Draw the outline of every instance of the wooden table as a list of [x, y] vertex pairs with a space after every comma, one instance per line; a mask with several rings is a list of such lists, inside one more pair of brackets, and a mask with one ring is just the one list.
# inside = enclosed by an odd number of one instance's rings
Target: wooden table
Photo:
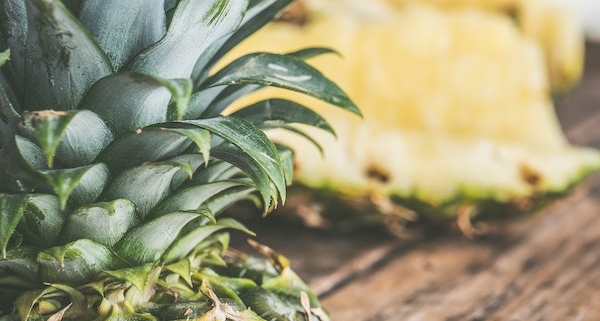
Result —
[[[257, 240], [274, 248], [291, 259], [294, 270], [303, 277], [322, 298], [333, 319], [338, 321], [415, 320], [435, 321], [442, 320], [600, 320], [600, 174], [590, 178], [566, 197], [550, 204], [534, 215], [495, 224], [498, 232], [483, 238], [471, 240], [457, 233], [430, 235], [424, 239], [403, 240], [393, 237], [383, 229], [373, 228], [350, 232], [327, 232], [308, 229], [289, 223], [266, 220], [251, 227], [258, 232]], [[582, 83], [567, 97], [559, 102], [556, 109], [567, 137], [575, 144], [600, 147], [600, 43], [587, 45], [586, 68]]]

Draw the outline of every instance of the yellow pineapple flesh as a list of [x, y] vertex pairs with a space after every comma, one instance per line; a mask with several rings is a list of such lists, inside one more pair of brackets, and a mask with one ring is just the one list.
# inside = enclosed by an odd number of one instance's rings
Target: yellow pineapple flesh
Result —
[[[264, 90], [253, 97], [280, 95], [313, 106], [331, 122], [338, 135], [334, 138], [316, 130], [306, 129], [324, 148], [324, 157], [309, 142], [294, 134], [274, 132], [271, 137], [296, 147], [297, 182], [315, 189], [329, 189], [350, 197], [392, 198], [414, 200], [456, 215], [456, 206], [490, 200], [500, 203], [524, 203], [540, 195], [562, 193], [600, 166], [600, 154], [595, 150], [570, 145], [565, 139], [553, 109], [552, 94], [573, 86], [580, 77], [583, 60], [583, 40], [576, 20], [561, 17], [568, 12], [540, 0], [526, 2], [514, 0], [482, 1], [387, 0], [375, 1], [301, 1], [303, 18], [292, 22], [272, 23], [242, 44], [234, 53], [261, 50], [275, 52], [289, 52], [308, 46], [324, 46], [336, 49], [344, 57], [325, 56], [316, 58], [310, 62], [346, 89], [364, 113], [364, 120], [352, 115], [333, 114], [333, 109], [317, 101], [287, 93]], [[534, 20], [540, 18], [553, 27], [542, 29]], [[518, 10], [521, 22], [514, 17], [506, 8]], [[562, 30], [563, 37], [554, 39], [544, 33], [554, 34]], [[534, 17], [534, 11], [544, 17]]]

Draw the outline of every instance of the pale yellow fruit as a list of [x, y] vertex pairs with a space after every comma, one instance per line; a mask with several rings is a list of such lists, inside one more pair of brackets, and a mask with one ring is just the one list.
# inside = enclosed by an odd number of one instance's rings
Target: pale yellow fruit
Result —
[[454, 10], [460, 10], [468, 8], [488, 11], [511, 18], [521, 31], [523, 35], [531, 39], [539, 45], [543, 52], [553, 92], [562, 94], [575, 85], [581, 76], [583, 64], [584, 40], [583, 26], [578, 15], [571, 6], [566, 6], [564, 2], [553, 0], [488, 0], [484, 1], [478, 0], [382, 0], [396, 10], [403, 10], [411, 4], [427, 4], [447, 11]]
[[[391, 1], [308, 1], [305, 24], [273, 23], [241, 45], [235, 53], [260, 50], [276, 52], [289, 52], [308, 46], [327, 46], [341, 52], [342, 58], [332, 55], [315, 58], [311, 62], [348, 92], [363, 112], [364, 119], [332, 112], [329, 107], [314, 100], [281, 92], [276, 94], [316, 107], [332, 124], [337, 133], [337, 139], [317, 130], [306, 129], [324, 146], [324, 157], [308, 142], [294, 134], [273, 133], [274, 138], [295, 146], [298, 168], [296, 181], [316, 189], [328, 188], [353, 197], [371, 196], [411, 200], [445, 211], [455, 211], [457, 205], [491, 201], [499, 203], [523, 202], [543, 194], [562, 193], [585, 176], [600, 167], [600, 154], [595, 150], [572, 146], [565, 139], [555, 115], [551, 98], [551, 80], [546, 59], [548, 47], [527, 34], [504, 12], [467, 5], [449, 8], [415, 1], [404, 1], [402, 7], [391, 8]], [[263, 94], [274, 95], [272, 88], [254, 96], [254, 100]], [[573, 48], [582, 45], [574, 39]], [[582, 56], [573, 58], [581, 63]]]

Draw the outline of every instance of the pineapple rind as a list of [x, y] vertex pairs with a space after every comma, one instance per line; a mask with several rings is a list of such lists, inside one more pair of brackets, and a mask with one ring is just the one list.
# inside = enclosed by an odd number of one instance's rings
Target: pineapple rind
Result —
[[[244, 271], [251, 269], [244, 254], [227, 255], [228, 234], [214, 234], [224, 229], [254, 234], [234, 219], [216, 217], [237, 201], [252, 199], [267, 212], [285, 199], [285, 191], [293, 170], [290, 148], [276, 145], [263, 133], [264, 128], [283, 127], [293, 120], [328, 129], [326, 121], [296, 103], [294, 117], [279, 117], [266, 108], [255, 108], [233, 117], [222, 115], [222, 110], [233, 100], [248, 93], [233, 84], [248, 84], [250, 89], [271, 85], [300, 91], [354, 113], [361, 113], [343, 90], [303, 60], [329, 51], [309, 49], [296, 55], [264, 54], [248, 56], [214, 74], [210, 72], [215, 62], [234, 45], [272, 19], [290, 0], [185, 0], [150, 6], [140, 0], [120, 12], [120, 0], [104, 0], [106, 6], [84, 5], [76, 1], [42, 0], [7, 0], [0, 3], [0, 137], [0, 293], [0, 320], [143, 320], [172, 319], [152, 314], [176, 302], [209, 302], [207, 311], [199, 310], [198, 319], [262, 320], [241, 297], [250, 283], [254, 289], [271, 279], [282, 281], [274, 290], [272, 281], [263, 285], [295, 314], [280, 317], [303, 321], [312, 310], [301, 302], [307, 294], [315, 311], [314, 318], [327, 320], [316, 297], [298, 277], [277, 269], [283, 264], [266, 259], [276, 272], [266, 268], [254, 272], [261, 280], [255, 283], [226, 269], [234, 264]], [[268, 100], [267, 106], [280, 110], [286, 101]], [[144, 37], [142, 30], [158, 30], [157, 37]], [[130, 30], [127, 42], [120, 38], [122, 30]], [[222, 266], [217, 278], [207, 270]], [[252, 301], [268, 309], [272, 302]], [[94, 18], [92, 23], [77, 20], [82, 16]], [[80, 68], [79, 62], [85, 61], [89, 68]], [[92, 36], [102, 33], [101, 42]], [[110, 10], [101, 14], [93, 13], [97, 10]]]

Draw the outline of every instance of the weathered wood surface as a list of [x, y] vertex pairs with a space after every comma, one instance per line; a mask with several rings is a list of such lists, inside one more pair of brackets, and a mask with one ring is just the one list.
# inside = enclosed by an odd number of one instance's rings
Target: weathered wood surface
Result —
[[[252, 228], [258, 231], [258, 240], [273, 247], [291, 259], [294, 268], [320, 295], [334, 320], [372, 321], [381, 320], [600, 320], [600, 175], [596, 175], [565, 198], [551, 204], [535, 215], [495, 225], [498, 231], [484, 238], [469, 240], [459, 234], [434, 235], [422, 240], [398, 240], [379, 228], [343, 233], [333, 233], [305, 229], [292, 224], [264, 221]], [[583, 81], [577, 89], [557, 106], [557, 111], [568, 138], [575, 144], [600, 147], [600, 43], [587, 47], [586, 71]]]

